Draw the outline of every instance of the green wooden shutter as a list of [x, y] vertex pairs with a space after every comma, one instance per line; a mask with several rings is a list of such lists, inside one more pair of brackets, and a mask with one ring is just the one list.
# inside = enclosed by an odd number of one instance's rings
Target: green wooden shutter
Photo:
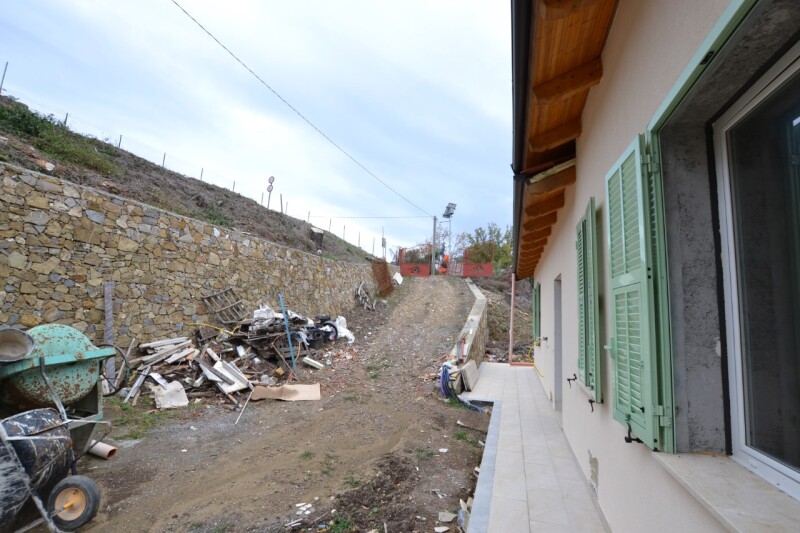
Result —
[[611, 351], [614, 364], [614, 386], [613, 416], [618, 421], [629, 426], [635, 435], [651, 448], [660, 448], [655, 415], [656, 405], [656, 366], [654, 362], [655, 349], [653, 336], [655, 315], [652, 305], [652, 282], [648, 256], [650, 240], [647, 199], [647, 187], [642, 170], [642, 150], [643, 138], [638, 138], [626, 151], [618, 163], [606, 178], [608, 206], [608, 233], [610, 274], [612, 334]]
[[533, 337], [535, 342], [540, 340], [541, 333], [541, 312], [540, 289], [540, 284], [535, 282], [533, 294]]
[[602, 402], [599, 339], [599, 296], [597, 240], [594, 197], [591, 197], [584, 217], [577, 226], [577, 237], [576, 242], [578, 269], [579, 353], [579, 368], [580, 380], [587, 388], [596, 402]]
[[578, 366], [579, 371], [578, 375], [580, 382], [587, 384], [587, 357], [586, 306], [586, 279], [585, 246], [586, 222], [584, 217], [579, 223], [577, 227], [576, 247], [577, 257], [577, 277], [578, 299], [578, 339], [579, 343]]

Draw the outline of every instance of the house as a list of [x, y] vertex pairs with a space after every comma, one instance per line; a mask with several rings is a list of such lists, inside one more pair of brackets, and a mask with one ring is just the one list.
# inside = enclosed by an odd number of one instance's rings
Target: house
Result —
[[615, 531], [799, 530], [800, 518], [800, 0], [512, 0], [513, 81], [514, 271], [517, 279], [534, 280], [534, 335], [539, 339], [534, 355], [541, 382], [609, 527]]

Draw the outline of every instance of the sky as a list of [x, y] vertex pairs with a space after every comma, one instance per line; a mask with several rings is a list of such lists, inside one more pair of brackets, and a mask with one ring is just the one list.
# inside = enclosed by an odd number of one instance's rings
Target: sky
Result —
[[[267, 178], [275, 177], [270, 208], [280, 210], [280, 195], [289, 214], [337, 234], [371, 252], [374, 238], [378, 255], [382, 230], [391, 249], [430, 240], [434, 214], [440, 219], [448, 202], [458, 204], [451, 225], [454, 235], [494, 222], [503, 227], [512, 223], [510, 2], [498, 0], [302, 0], [177, 0], [179, 4], [271, 87], [271, 92], [169, 0], [0, 0], [0, 69], [8, 62], [2, 94], [13, 96], [40, 113], [67, 116], [69, 128], [117, 143], [122, 134], [122, 147], [155, 162], [180, 173], [217, 184], [267, 203]], [[275, 93], [395, 192], [381, 184], [288, 107]], [[345, 218], [341, 217], [418, 217], [414, 218]]]

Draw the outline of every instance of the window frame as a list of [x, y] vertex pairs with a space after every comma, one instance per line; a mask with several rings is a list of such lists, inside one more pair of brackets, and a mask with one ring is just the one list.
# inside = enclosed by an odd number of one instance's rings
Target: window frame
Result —
[[796, 75], [800, 75], [800, 42], [798, 42], [734, 103], [713, 125], [715, 161], [717, 176], [719, 208], [725, 321], [727, 325], [725, 332], [729, 356], [728, 377], [730, 396], [730, 410], [732, 457], [736, 461], [795, 498], [800, 499], [800, 472], [747, 445], [746, 438], [743, 355], [741, 341], [739, 278], [736, 249], [734, 240], [735, 228], [729, 159], [727, 132], [747, 116], [785, 82]]

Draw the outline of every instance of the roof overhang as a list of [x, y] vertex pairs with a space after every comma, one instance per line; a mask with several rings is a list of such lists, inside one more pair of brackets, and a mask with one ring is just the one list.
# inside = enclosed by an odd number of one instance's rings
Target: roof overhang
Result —
[[512, 0], [513, 138], [514, 204], [514, 245], [513, 268], [518, 280], [532, 276], [546, 246], [551, 230], [565, 201], [565, 190], [576, 181], [576, 140], [582, 132], [582, 113], [591, 88], [602, 79], [602, 53], [617, 5], [617, 0]]

